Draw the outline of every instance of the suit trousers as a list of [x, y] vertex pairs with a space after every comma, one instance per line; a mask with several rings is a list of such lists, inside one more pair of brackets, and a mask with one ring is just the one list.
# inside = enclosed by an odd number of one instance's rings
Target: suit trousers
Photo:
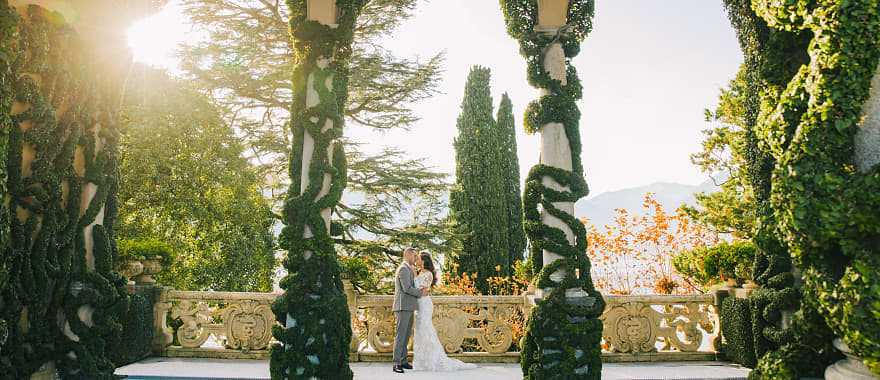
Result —
[[400, 365], [408, 362], [407, 355], [408, 351], [407, 348], [409, 340], [412, 334], [414, 317], [414, 312], [410, 310], [403, 310], [399, 311], [395, 311], [396, 321], [396, 325], [393, 356], [393, 364]]

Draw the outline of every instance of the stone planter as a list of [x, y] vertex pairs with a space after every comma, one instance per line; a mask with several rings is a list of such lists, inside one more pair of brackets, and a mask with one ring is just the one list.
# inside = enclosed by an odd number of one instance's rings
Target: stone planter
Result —
[[140, 261], [136, 260], [129, 259], [124, 262], [117, 268], [117, 272], [119, 273], [128, 279], [128, 285], [134, 285], [135, 283], [134, 278], [139, 275], [143, 273], [144, 265]]
[[143, 272], [139, 276], [135, 278], [136, 283], [140, 285], [149, 285], [157, 283], [152, 277], [154, 275], [159, 273], [162, 269], [161, 260], [157, 258], [149, 258], [140, 262], [143, 264]]
[[834, 347], [841, 351], [846, 357], [827, 367], [824, 374], [826, 380], [880, 380], [880, 379], [872, 373], [859, 357], [855, 356], [846, 344], [840, 338], [835, 338], [833, 343]]

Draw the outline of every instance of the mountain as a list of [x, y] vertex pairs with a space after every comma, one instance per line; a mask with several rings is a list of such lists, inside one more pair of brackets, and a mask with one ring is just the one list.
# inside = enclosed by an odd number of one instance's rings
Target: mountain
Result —
[[718, 188], [710, 179], [700, 185], [693, 185], [665, 182], [659, 182], [644, 186], [602, 193], [596, 196], [578, 201], [575, 205], [575, 216], [579, 218], [588, 218], [593, 225], [602, 226], [612, 223], [616, 214], [615, 209], [620, 208], [626, 209], [633, 213], [639, 213], [642, 209], [644, 195], [649, 192], [653, 193], [655, 198], [662, 204], [667, 213], [674, 211], [683, 203], [693, 206], [696, 202], [694, 195], [701, 192], [712, 192]]
[[[633, 213], [639, 213], [642, 209], [644, 195], [649, 192], [653, 193], [655, 197], [663, 206], [667, 213], [671, 213], [683, 203], [694, 206], [696, 202], [694, 197], [695, 193], [716, 191], [718, 188], [711, 179], [698, 185], [691, 185], [668, 182], [659, 182], [643, 186], [602, 193], [596, 196], [580, 200], [575, 205], [575, 216], [579, 218], [587, 218], [595, 225], [600, 227], [612, 222], [617, 208], [624, 208]], [[360, 203], [364, 201], [364, 194], [353, 192], [346, 192], [343, 197], [343, 201], [347, 203]], [[400, 221], [409, 221], [409, 211], [405, 210], [400, 215]], [[358, 238], [369, 239], [369, 235], [362, 235], [358, 233]], [[417, 196], [413, 204], [419, 203]]]

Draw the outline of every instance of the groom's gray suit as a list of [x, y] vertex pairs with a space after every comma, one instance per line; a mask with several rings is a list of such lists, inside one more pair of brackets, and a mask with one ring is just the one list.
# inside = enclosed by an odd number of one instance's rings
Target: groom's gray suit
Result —
[[407, 362], [407, 347], [410, 336], [412, 332], [414, 311], [418, 308], [418, 298], [421, 297], [421, 290], [415, 287], [414, 280], [414, 272], [410, 265], [404, 263], [397, 270], [396, 275], [394, 299], [392, 311], [396, 314], [396, 326], [393, 359], [394, 365], [401, 365]]

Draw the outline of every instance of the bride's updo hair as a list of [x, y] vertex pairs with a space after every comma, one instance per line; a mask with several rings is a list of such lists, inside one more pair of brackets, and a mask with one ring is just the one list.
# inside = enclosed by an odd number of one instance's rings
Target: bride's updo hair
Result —
[[432, 282], [431, 286], [436, 285], [437, 281], [437, 275], [435, 267], [430, 254], [426, 251], [420, 251], [420, 259], [422, 260], [424, 269], [429, 270], [432, 274]]

